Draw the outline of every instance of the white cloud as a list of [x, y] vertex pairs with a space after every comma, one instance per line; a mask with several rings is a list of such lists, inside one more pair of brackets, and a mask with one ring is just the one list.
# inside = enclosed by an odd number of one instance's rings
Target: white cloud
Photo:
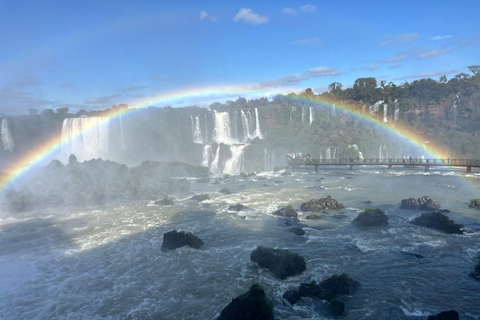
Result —
[[141, 90], [147, 88], [151, 86], [148, 85], [144, 85], [140, 86], [134, 86], [124, 89], [120, 90], [123, 92], [129, 92]]
[[403, 67], [403, 65], [401, 64], [395, 64], [397, 65], [392, 65], [391, 64], [390, 69], [394, 69]]
[[399, 78], [395, 78], [394, 80], [398, 80], [415, 79], [422, 78], [435, 77], [449, 74], [456, 73], [460, 70], [456, 69], [453, 69], [451, 70], [445, 71], [429, 72], [425, 72], [413, 75], [410, 75]]
[[400, 55], [402, 56], [398, 56], [390, 58], [389, 59], [379, 60], [379, 62], [384, 63], [388, 63], [402, 61], [406, 59], [405, 55]]
[[406, 33], [402, 34], [394, 35], [389, 35], [385, 36], [385, 41], [379, 44], [378, 47], [381, 47], [394, 44], [410, 42], [415, 40], [418, 38], [418, 34], [414, 33]]
[[237, 22], [241, 21], [249, 24], [256, 25], [260, 24], [267, 23], [269, 19], [265, 16], [261, 16], [255, 13], [254, 13], [252, 9], [244, 8], [242, 8], [237, 14], [234, 18], [234, 21]]
[[472, 38], [467, 39], [463, 39], [463, 38], [458, 40], [458, 44], [460, 47], [472, 45], [480, 45], [480, 34]]
[[363, 67], [360, 69], [367, 71], [374, 71], [379, 69], [379, 67], [377, 66], [372, 65], [372, 66], [367, 67]]
[[421, 59], [425, 59], [430, 58], [448, 53], [451, 50], [447, 49], [436, 49], [432, 50], [424, 51], [419, 52], [417, 56]]
[[112, 103], [112, 99], [120, 97], [124, 96], [123, 95], [115, 94], [113, 95], [108, 96], [104, 96], [97, 98], [89, 99], [84, 102], [86, 104], [110, 104]]
[[449, 38], [451, 38], [454, 36], [450, 35], [446, 35], [444, 36], [437, 36], [430, 38], [433, 40], [441, 40]]
[[291, 45], [304, 45], [317, 46], [322, 44], [322, 40], [320, 38], [316, 37], [317, 38], [299, 40], [292, 41]]
[[287, 14], [293, 15], [297, 14], [297, 11], [294, 9], [285, 7], [285, 8], [282, 9], [282, 13]]
[[303, 12], [309, 13], [313, 13], [317, 11], [317, 6], [309, 4], [307, 4], [302, 6], [301, 5], [300, 10]]
[[323, 66], [321, 67], [311, 68], [306, 72], [302, 75], [307, 79], [319, 77], [332, 76], [336, 76], [341, 74], [341, 71], [331, 68]]
[[203, 21], [208, 15], [208, 13], [206, 11], [202, 10], [199, 15], [200, 15], [200, 20]]

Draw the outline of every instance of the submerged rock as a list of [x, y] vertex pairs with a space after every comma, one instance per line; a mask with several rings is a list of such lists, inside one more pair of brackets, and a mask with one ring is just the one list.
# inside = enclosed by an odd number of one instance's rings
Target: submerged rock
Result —
[[190, 184], [190, 183], [187, 179], [183, 178], [178, 181], [176, 185], [177, 190], [182, 193], [185, 192], [189, 191], [191, 187]]
[[450, 311], [444, 311], [436, 315], [427, 317], [427, 320], [459, 320], [459, 315], [457, 311], [453, 310], [448, 310]]
[[191, 197], [191, 200], [196, 200], [194, 201], [202, 202], [202, 201], [210, 199], [210, 198], [209, 194], [197, 194], [199, 195], [195, 195]]
[[200, 247], [204, 245], [204, 242], [199, 238], [191, 233], [182, 231], [178, 232], [175, 230], [163, 234], [163, 242], [161, 248], [163, 251], [170, 250], [174, 250], [181, 247], [185, 246], [189, 246], [196, 249], [200, 249]]
[[225, 187], [220, 190], [218, 191], [223, 194], [228, 195], [232, 193], [228, 187]]
[[356, 217], [352, 222], [353, 224], [366, 227], [383, 226], [388, 225], [388, 217], [383, 211], [379, 209], [367, 208]]
[[302, 297], [306, 297], [319, 298], [323, 300], [330, 300], [335, 298], [341, 295], [352, 294], [358, 285], [358, 283], [349, 277], [347, 274], [343, 273], [342, 275], [334, 275], [318, 284], [314, 280], [310, 284], [304, 283], [300, 284], [299, 295]]
[[294, 304], [300, 299], [300, 296], [297, 290], [290, 290], [286, 292], [285, 292], [282, 297], [288, 301], [289, 301], [289, 303], [293, 305]]
[[464, 226], [456, 223], [450, 219], [445, 215], [439, 212], [434, 212], [430, 213], [425, 213], [411, 221], [411, 223], [417, 225], [435, 229], [442, 231], [446, 233], [455, 234], [463, 234], [463, 230]]
[[153, 203], [156, 205], [174, 205], [175, 203], [175, 199], [167, 196], [165, 196], [162, 200], [158, 200]]
[[260, 246], [253, 250], [250, 257], [251, 261], [255, 262], [262, 268], [266, 268], [278, 278], [285, 279], [290, 276], [294, 276], [302, 273], [306, 268], [306, 264], [304, 258], [297, 254], [286, 250], [269, 248]]
[[401, 200], [401, 204], [400, 208], [405, 209], [419, 209], [429, 211], [433, 211], [438, 210], [440, 209], [440, 205], [438, 202], [434, 201], [429, 197], [428, 196], [424, 196], [422, 197], [417, 199], [413, 198], [410, 198]]
[[345, 303], [344, 303], [340, 301], [334, 300], [330, 302], [329, 307], [330, 313], [335, 317], [341, 316], [345, 316], [347, 313]]
[[300, 207], [301, 211], [310, 212], [318, 212], [323, 210], [326, 209], [330, 210], [331, 209], [335, 209], [339, 210], [344, 208], [344, 205], [331, 197], [332, 196], [328, 195], [327, 198], [315, 199], [313, 199], [305, 203], [302, 203]]
[[287, 205], [287, 206], [276, 211], [271, 214], [283, 217], [296, 219], [298, 218], [298, 214], [296, 210], [290, 205]]
[[242, 204], [238, 203], [239, 204], [231, 205], [229, 206], [227, 210], [231, 211], [235, 211], [237, 212], [246, 210], [250, 210], [251, 209], [247, 207]]
[[316, 214], [312, 214], [314, 215], [309, 215], [305, 217], [305, 219], [310, 220], [318, 220], [326, 217], [326, 216], [322, 214], [323, 215]]
[[470, 273], [470, 276], [474, 278], [475, 279], [480, 281], [480, 260], [479, 262], [475, 267], [474, 272]]
[[215, 320], [242, 320], [246, 319], [257, 320], [274, 320], [273, 311], [273, 303], [266, 298], [264, 289], [258, 284], [254, 284], [248, 292], [233, 299], [221, 312], [220, 316]]
[[301, 236], [305, 234], [305, 232], [302, 228], [296, 227], [292, 227], [290, 230], [290, 232], [295, 233], [293, 234]]

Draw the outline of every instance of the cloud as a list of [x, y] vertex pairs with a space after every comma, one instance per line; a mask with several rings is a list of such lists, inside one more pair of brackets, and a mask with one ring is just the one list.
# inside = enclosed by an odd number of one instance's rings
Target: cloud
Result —
[[429, 72], [425, 72], [413, 75], [410, 75], [399, 78], [395, 78], [394, 80], [400, 80], [413, 79], [424, 78], [441, 76], [445, 75], [459, 72], [459, 70], [457, 69], [453, 69], [451, 70], [445, 71]]
[[136, 91], [150, 87], [151, 86], [145, 85], [141, 86], [134, 86], [121, 90], [121, 92], [129, 92]]
[[423, 59], [431, 58], [437, 56], [445, 54], [451, 51], [452, 50], [446, 49], [432, 49], [434, 50], [421, 51], [417, 54], [418, 58]]
[[309, 4], [307, 4], [302, 6], [301, 5], [300, 10], [303, 12], [309, 13], [313, 13], [317, 11], [317, 6]]
[[293, 15], [297, 14], [297, 11], [294, 9], [285, 7], [285, 8], [282, 9], [282, 13], [287, 14]]
[[269, 19], [265, 16], [261, 16], [255, 13], [254, 14], [252, 9], [245, 8], [241, 8], [234, 18], [234, 21], [237, 22], [241, 21], [248, 24], [256, 25], [260, 24], [267, 23]]
[[100, 98], [89, 99], [84, 102], [86, 104], [110, 104], [112, 103], [112, 99], [124, 96], [119, 94], [113, 94], [115, 95], [106, 96], [98, 97]]
[[308, 79], [312, 78], [330, 76], [336, 76], [341, 74], [341, 71], [339, 71], [335, 69], [323, 66], [322, 67], [318, 67], [309, 69], [309, 70], [302, 75], [308, 77]]
[[397, 56], [387, 59], [382, 60], [378, 60], [378, 62], [385, 63], [390, 63], [395, 62], [402, 61], [406, 59], [405, 55], [400, 55], [402, 56]]
[[418, 34], [414, 33], [405, 33], [403, 34], [393, 35], [389, 35], [385, 36], [385, 41], [379, 44], [378, 47], [381, 47], [400, 43], [404, 43], [413, 41], [417, 39], [418, 38]]
[[394, 69], [403, 67], [403, 64], [395, 64], [397, 65], [392, 65], [388, 68], [393, 69]]
[[11, 82], [7, 84], [8, 87], [19, 88], [35, 87], [44, 84], [43, 80], [40, 79], [34, 76], [25, 76]]
[[314, 46], [318, 46], [322, 44], [322, 40], [320, 38], [316, 37], [317, 38], [299, 40], [292, 41], [291, 45], [305, 45]]
[[36, 97], [33, 93], [22, 90], [17, 90], [10, 88], [2, 88], [0, 91], [0, 101], [2, 101], [2, 108], [1, 112], [7, 114], [11, 115], [26, 114], [26, 110], [33, 108], [50, 108], [54, 105], [58, 103], [58, 101], [52, 101], [46, 100], [40, 97]]
[[360, 69], [367, 71], [374, 71], [379, 69], [379, 67], [377, 66], [372, 65], [372, 66], [367, 67], [363, 67]]
[[446, 35], [444, 36], [436, 36], [431, 38], [431, 40], [441, 40], [449, 38], [451, 38], [454, 36], [450, 35]]
[[466, 39], [464, 39], [462, 38], [458, 40], [458, 46], [461, 47], [472, 45], [480, 45], [480, 34], [472, 38]]
[[200, 17], [200, 21], [203, 21], [208, 15], [208, 13], [206, 11], [202, 10], [199, 15]]

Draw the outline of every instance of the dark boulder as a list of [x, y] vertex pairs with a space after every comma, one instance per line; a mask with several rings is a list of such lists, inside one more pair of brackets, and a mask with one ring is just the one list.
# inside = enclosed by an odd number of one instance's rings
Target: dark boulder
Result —
[[283, 217], [296, 219], [298, 218], [298, 214], [296, 210], [290, 205], [287, 206], [276, 211], [271, 214], [279, 216]]
[[480, 209], [480, 199], [472, 199], [471, 201], [470, 199], [470, 203], [469, 207], [473, 208]]
[[440, 209], [440, 205], [438, 202], [434, 201], [429, 197], [428, 196], [424, 196], [422, 197], [417, 199], [413, 198], [410, 198], [401, 200], [401, 204], [400, 208], [405, 209], [419, 209], [429, 211], [433, 211], [438, 210]]
[[301, 211], [310, 212], [318, 212], [323, 210], [326, 209], [331, 210], [329, 209], [334, 209], [338, 210], [344, 208], [344, 205], [331, 197], [332, 196], [328, 195], [327, 198], [315, 199], [313, 199], [305, 203], [302, 203], [300, 207]]
[[182, 193], [184, 192], [188, 192], [190, 189], [191, 188], [190, 183], [187, 179], [183, 178], [178, 181], [176, 185], [177, 190]]
[[246, 210], [250, 210], [251, 209], [247, 207], [242, 204], [238, 203], [240, 204], [230, 205], [228, 208], [229, 211], [235, 211], [237, 212]]
[[433, 212], [429, 213], [425, 213], [411, 221], [413, 224], [430, 228], [436, 229], [442, 231], [446, 233], [455, 234], [463, 234], [463, 230], [464, 226], [456, 223], [450, 219], [445, 215], [439, 212]]
[[479, 262], [476, 266], [474, 270], [474, 272], [470, 273], [471, 274], [469, 275], [475, 279], [480, 281], [480, 260]]
[[277, 278], [284, 279], [290, 276], [294, 276], [302, 273], [306, 268], [306, 264], [304, 258], [297, 254], [291, 252], [287, 250], [269, 248], [260, 246], [253, 250], [250, 257], [251, 261], [257, 263], [261, 268], [265, 268], [274, 274]]
[[427, 320], [459, 320], [459, 315], [457, 311], [453, 310], [448, 310], [450, 311], [444, 311], [436, 315], [427, 317]]
[[220, 315], [216, 320], [243, 320], [247, 319], [254, 320], [274, 320], [273, 311], [273, 303], [266, 298], [264, 289], [259, 284], [254, 284], [248, 292], [233, 299], [222, 311]]
[[293, 305], [294, 304], [300, 299], [300, 296], [297, 290], [290, 290], [286, 292], [285, 292], [282, 297], [288, 301], [289, 301], [289, 303]]
[[405, 199], [401, 200], [401, 204], [400, 208], [405, 209], [418, 209], [420, 206], [417, 199], [413, 198], [407, 198], [409, 199]]
[[204, 245], [204, 242], [199, 238], [191, 233], [182, 231], [178, 232], [175, 230], [163, 234], [163, 242], [161, 247], [162, 251], [170, 250], [174, 250], [181, 247], [185, 246], [189, 246], [196, 249], [200, 249], [200, 247]]
[[314, 280], [309, 284], [303, 283], [300, 285], [299, 294], [302, 297], [308, 297], [319, 298], [323, 300], [330, 300], [342, 295], [352, 294], [358, 285], [358, 283], [349, 277], [347, 274], [343, 273], [342, 275], [334, 275], [318, 284]]
[[347, 216], [343, 214], [337, 214], [332, 217], [340, 220], [341, 219], [343, 219], [347, 217]]
[[202, 202], [202, 201], [210, 199], [210, 198], [209, 194], [197, 194], [199, 195], [195, 195], [191, 197], [191, 200], [198, 201], [198, 202]]
[[162, 200], [158, 200], [153, 203], [156, 205], [174, 205], [175, 203], [175, 202], [174, 198], [171, 198], [167, 196], [165, 196]]
[[301, 236], [305, 234], [305, 232], [302, 228], [296, 227], [292, 227], [290, 230], [290, 232], [294, 233], [296, 235]]
[[345, 316], [347, 313], [345, 303], [344, 303], [340, 301], [334, 300], [329, 303], [329, 309], [332, 316], [336, 317], [341, 316]]
[[352, 222], [353, 224], [361, 226], [368, 227], [383, 226], [388, 225], [388, 216], [382, 210], [378, 209], [367, 208], [356, 217]]
[[326, 216], [322, 214], [323, 215], [315, 214], [311, 214], [313, 215], [309, 215], [305, 217], [305, 219], [310, 220], [318, 220], [326, 217]]
[[225, 187], [220, 190], [218, 191], [223, 194], [228, 195], [232, 193], [228, 187]]

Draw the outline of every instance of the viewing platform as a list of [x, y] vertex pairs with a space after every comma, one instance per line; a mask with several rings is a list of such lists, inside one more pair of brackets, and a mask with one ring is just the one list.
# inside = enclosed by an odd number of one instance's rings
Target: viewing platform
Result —
[[349, 166], [351, 172], [355, 166], [388, 166], [388, 169], [392, 169], [393, 166], [414, 167], [424, 167], [426, 172], [430, 172], [430, 167], [466, 167], [466, 172], [470, 174], [473, 167], [480, 168], [480, 160], [472, 159], [411, 159], [407, 160], [399, 159], [377, 159], [373, 158], [360, 160], [352, 159], [308, 159], [301, 158], [297, 159], [287, 160], [287, 164], [290, 168], [302, 166], [314, 166], [317, 172], [319, 166]]

